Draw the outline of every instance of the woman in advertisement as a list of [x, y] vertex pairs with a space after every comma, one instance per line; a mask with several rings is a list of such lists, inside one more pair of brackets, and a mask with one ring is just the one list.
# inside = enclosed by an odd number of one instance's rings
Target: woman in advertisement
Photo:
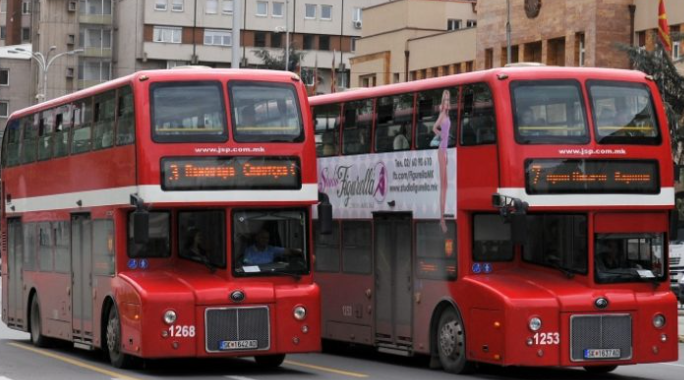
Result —
[[442, 97], [438, 117], [433, 126], [433, 131], [439, 139], [439, 143], [437, 155], [438, 156], [440, 180], [440, 225], [444, 233], [448, 232], [444, 216], [445, 212], [447, 187], [448, 186], [447, 167], [447, 151], [449, 139], [449, 132], [451, 125], [451, 121], [449, 117], [450, 99], [450, 94], [448, 90], [443, 90]]

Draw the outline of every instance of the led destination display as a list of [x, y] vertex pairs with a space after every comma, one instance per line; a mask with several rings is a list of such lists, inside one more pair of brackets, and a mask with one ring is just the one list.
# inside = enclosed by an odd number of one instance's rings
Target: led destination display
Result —
[[161, 168], [162, 184], [163, 190], [241, 190], [264, 189], [301, 189], [300, 164], [297, 157], [196, 157], [190, 158], [174, 157], [172, 158], [163, 158]]
[[656, 161], [616, 160], [551, 159], [531, 159], [526, 161], [526, 193], [531, 194], [591, 193], [656, 194], [660, 192], [658, 165]]

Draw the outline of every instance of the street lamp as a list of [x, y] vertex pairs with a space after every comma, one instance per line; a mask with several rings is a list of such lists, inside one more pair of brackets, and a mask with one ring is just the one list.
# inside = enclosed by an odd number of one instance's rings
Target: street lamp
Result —
[[44, 55], [40, 52], [33, 53], [19, 47], [8, 51], [9, 53], [16, 54], [24, 54], [29, 56], [37, 62], [43, 74], [43, 91], [42, 95], [43, 101], [47, 101], [47, 82], [48, 72], [53, 62], [57, 59], [63, 56], [68, 55], [81, 54], [85, 49], [78, 49], [60, 53], [50, 58], [51, 53], [58, 48], [55, 46], [51, 46], [46, 54]]

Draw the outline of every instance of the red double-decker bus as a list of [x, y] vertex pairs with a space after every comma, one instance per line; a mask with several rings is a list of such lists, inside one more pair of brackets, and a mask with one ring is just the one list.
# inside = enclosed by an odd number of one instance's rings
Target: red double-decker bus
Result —
[[253, 356], [264, 366], [279, 366], [287, 353], [318, 351], [320, 346], [319, 290], [312, 277], [311, 206], [318, 201], [314, 137], [305, 89], [298, 76], [289, 73], [249, 70], [185, 69], [141, 72], [19, 111], [9, 117], [2, 148], [2, 230], [3, 236], [2, 319], [9, 327], [30, 332], [32, 343], [42, 347], [53, 339], [72, 341], [78, 348], [106, 350], [114, 366], [128, 366], [136, 358]]
[[583, 367], [590, 371], [608, 372], [620, 365], [677, 360], [677, 319], [675, 298], [669, 290], [667, 264], [670, 217], [674, 202], [673, 173], [667, 122], [655, 82], [643, 73], [623, 70], [532, 67], [511, 67], [364, 89], [310, 98], [316, 133], [320, 190], [330, 196], [335, 218], [333, 235], [316, 237], [316, 280], [322, 291], [322, 338], [374, 346], [380, 351], [405, 355], [430, 355], [431, 365], [452, 372], [466, 372], [477, 362], [503, 365]]

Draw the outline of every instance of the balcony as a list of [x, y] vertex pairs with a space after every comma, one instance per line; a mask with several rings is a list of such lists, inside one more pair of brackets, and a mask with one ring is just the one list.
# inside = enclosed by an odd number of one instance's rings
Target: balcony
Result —
[[91, 24], [108, 25], [112, 25], [113, 21], [113, 18], [111, 14], [79, 14], [78, 21], [82, 24]]

